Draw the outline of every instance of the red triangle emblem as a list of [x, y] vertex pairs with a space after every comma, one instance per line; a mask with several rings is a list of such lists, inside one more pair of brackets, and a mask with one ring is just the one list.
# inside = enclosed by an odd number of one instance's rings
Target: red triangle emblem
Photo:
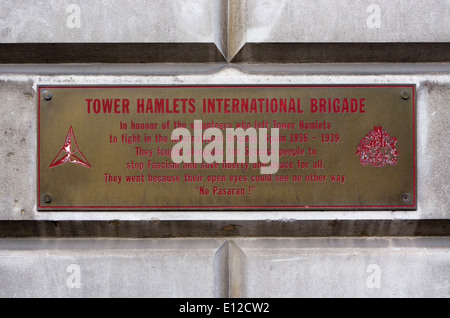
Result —
[[[74, 132], [72, 127], [70, 127], [64, 143], [64, 145], [55, 158], [51, 164], [49, 168], [51, 168], [68, 163], [73, 163], [84, 167], [91, 168], [91, 166], [86, 159], [79, 149], [75, 137]], [[64, 153], [66, 154], [61, 157], [60, 155]]]

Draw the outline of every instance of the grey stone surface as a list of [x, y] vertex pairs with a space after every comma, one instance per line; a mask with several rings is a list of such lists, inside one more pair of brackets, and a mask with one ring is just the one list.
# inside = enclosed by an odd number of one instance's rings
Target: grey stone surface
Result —
[[446, 0], [439, 0], [432, 2], [424, 0], [370, 1], [332, 0], [321, 0], [312, 2], [305, 0], [273, 0], [269, 1], [245, 0], [246, 20], [246, 42], [253, 42], [379, 42], [433, 42], [448, 41], [450, 37], [450, 23], [446, 18], [450, 12], [450, 2]]
[[138, 240], [72, 239], [0, 239], [0, 297], [71, 297], [75, 298], [110, 297], [152, 297], [162, 298], [185, 297], [191, 298], [206, 297], [269, 297], [439, 297], [447, 298], [450, 294], [450, 240], [446, 238], [368, 238], [280, 239], [252, 239], [240, 238], [227, 241], [219, 239], [142, 239]]
[[214, 43], [226, 58], [230, 61], [246, 43], [282, 43], [371, 42], [450, 42], [449, 0], [437, 0], [432, 2], [424, 0], [373, 1], [329, 0], [310, 1], [304, 0], [169, 0], [97, 1], [93, 2], [65, 0], [39, 1], [25, 0], [18, 2], [10, 0], [3, 2], [0, 14], [0, 43], [169, 43]]
[[324, 0], [313, 1], [303, 0], [272, 0], [268, 1], [250, 0], [231, 0], [230, 18], [231, 22], [230, 55], [231, 59], [245, 43], [263, 43], [274, 42], [281, 43], [310, 42], [315, 43], [322, 42], [448, 42], [450, 38], [450, 23], [447, 18], [450, 13], [450, 2], [446, 0], [433, 1], [419, 0], [378, 1]]
[[[68, 63], [79, 62], [75, 60], [64, 60], [73, 50], [69, 45], [74, 44], [90, 47], [75, 50], [90, 51], [87, 58], [96, 60], [95, 62], [145, 62], [171, 62], [175, 59], [181, 62], [186, 62], [178, 51], [188, 50], [195, 51], [200, 55], [199, 48], [203, 51], [214, 50], [204, 45], [209, 44], [226, 55], [227, 37], [227, 0], [165, 0], [99, 1], [74, 1], [68, 0], [60, 1], [26, 0], [18, 2], [7, 0], [2, 3], [0, 13], [0, 44], [8, 57], [2, 57], [10, 63], [27, 63], [27, 59], [41, 62], [42, 55], [47, 55], [57, 51], [56, 55], [50, 57], [51, 60], [62, 58], [62, 62]], [[10, 44], [33, 44], [48, 45], [44, 48], [25, 46], [11, 48]], [[186, 44], [184, 48], [169, 48], [163, 45], [168, 44]], [[14, 51], [25, 58], [17, 60], [9, 50]], [[135, 45], [127, 49], [119, 44]], [[217, 57], [211, 60], [217, 62]]]
[[216, 276], [225, 275], [214, 267], [214, 259], [221, 242], [213, 240], [91, 240], [0, 240], [0, 297], [65, 297], [76, 298], [109, 297], [145, 297], [157, 298], [190, 297], [219, 297], [215, 281], [224, 281]]
[[409, 298], [446, 297], [450, 296], [450, 249], [450, 242], [448, 238], [432, 239], [344, 239], [328, 238], [330, 239], [254, 240], [237, 240], [235, 244], [240, 248], [241, 265], [240, 280], [236, 278], [234, 289], [244, 290], [236, 296], [253, 298], [266, 297], [328, 297], [348, 298], [357, 297], [386, 297], [390, 298], [405, 297]]
[[35, 100], [35, 92], [32, 81], [16, 82], [0, 81], [0, 93], [2, 100], [2, 105], [0, 108], [1, 133], [0, 142], [0, 169], [2, 172], [2, 181], [0, 201], [0, 213], [14, 219], [20, 219], [31, 213], [35, 210], [35, 203], [26, 192], [33, 191], [35, 181], [36, 167], [35, 163], [36, 159], [35, 155], [36, 139], [33, 132], [36, 131]]
[[32, 0], [14, 1], [3, 1], [0, 16], [0, 43], [23, 43], [96, 42], [206, 42], [215, 43], [215, 21], [221, 21], [215, 14], [219, 14], [220, 1], [202, 0], [165, 0], [99, 1], [74, 1], [68, 0], [60, 1], [56, 0], [46, 1], [40, 0], [36, 1]]
[[432, 81], [424, 81], [421, 86], [418, 92], [418, 103], [423, 106], [418, 108], [418, 128], [420, 141], [418, 147], [418, 178], [420, 181], [418, 189], [418, 200], [419, 204], [422, 208], [427, 209], [432, 206], [436, 212], [436, 216], [443, 218], [448, 218], [449, 214], [448, 201], [450, 197], [450, 183], [444, 180], [450, 180], [450, 158], [448, 154], [449, 148], [448, 142], [446, 136], [450, 130], [450, 117], [442, 113], [450, 98], [450, 88], [449, 84], [439, 85]]

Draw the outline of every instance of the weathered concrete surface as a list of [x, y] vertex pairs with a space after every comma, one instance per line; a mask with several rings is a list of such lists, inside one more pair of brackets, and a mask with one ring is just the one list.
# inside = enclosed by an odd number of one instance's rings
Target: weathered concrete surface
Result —
[[101, 1], [90, 2], [63, 0], [41, 1], [25, 0], [20, 2], [8, 0], [2, 3], [2, 9], [0, 13], [0, 43], [45, 43], [76, 42], [80, 43], [95, 42], [138, 42], [204, 42], [215, 43], [215, 34], [216, 6], [220, 2], [208, 0], [163, 0]]
[[69, 240], [53, 239], [0, 239], [0, 297], [156, 297], [160, 298], [179, 297], [350, 297], [448, 297], [450, 293], [450, 240], [446, 238], [419, 238], [368, 238], [280, 239], [247, 239], [243, 238], [227, 241], [212, 239], [173, 239], [135, 240], [73, 239]]
[[236, 240], [234, 248], [241, 248], [239, 255], [240, 273], [235, 274], [241, 278], [233, 281], [232, 291], [239, 290], [239, 297], [340, 297], [406, 297], [411, 298], [442, 297], [447, 298], [450, 294], [450, 242], [448, 238], [428, 239], [344, 239], [328, 238], [330, 239], [254, 240]]
[[219, 276], [225, 273], [217, 270], [214, 264], [217, 251], [222, 243], [215, 240], [88, 240], [41, 240], [0, 240], [0, 297], [81, 297], [85, 298], [98, 297], [146, 297], [159, 298], [182, 297], [222, 297], [215, 283], [225, 280]]
[[246, 43], [319, 43], [428, 42], [450, 42], [450, 4], [449, 0], [437, 0], [432, 2], [424, 0], [373, 1], [329, 0], [310, 1], [306, 0], [148, 0], [79, 2], [68, 0], [61, 1], [25, 0], [18, 2], [10, 0], [3, 2], [0, 14], [0, 43], [210, 43], [214, 43], [227, 60], [231, 61]]
[[0, 80], [0, 93], [2, 101], [2, 105], [0, 108], [1, 133], [0, 142], [0, 171], [2, 171], [2, 181], [0, 201], [0, 213], [4, 215], [9, 215], [14, 219], [20, 219], [33, 212], [35, 208], [35, 204], [25, 192], [32, 191], [35, 186], [36, 174], [35, 156], [36, 138], [33, 132], [36, 132], [35, 97], [35, 92], [32, 81], [16, 82], [14, 83]]
[[380, 1], [322, 0], [317, 1], [299, 0], [271, 0], [267, 1], [251, 0], [230, 0], [230, 59], [247, 43], [303, 43], [350, 42], [450, 42], [450, 23], [447, 18], [450, 13], [450, 1], [446, 0], [433, 1], [419, 0], [410, 1], [406, 0], [390, 1], [384, 0]]
[[421, 107], [418, 107], [418, 132], [419, 136], [418, 151], [418, 178], [419, 182], [418, 195], [418, 202], [423, 207], [433, 207], [437, 213], [442, 218], [448, 218], [450, 213], [448, 203], [450, 196], [450, 182], [444, 181], [450, 179], [450, 167], [449, 145], [445, 136], [450, 130], [450, 118], [443, 110], [448, 103], [450, 96], [450, 85], [447, 83], [442, 85], [438, 85], [433, 81], [423, 81], [418, 93], [418, 102]]
[[246, 13], [246, 42], [380, 42], [444, 42], [450, 40], [450, 23], [447, 18], [450, 12], [450, 2], [446, 0], [439, 0], [432, 2], [424, 0], [398, 0], [394, 2], [386, 0], [376, 1], [328, 0], [309, 1], [305, 0], [273, 0], [267, 1], [248, 0], [239, 2]]
[[[167, 0], [97, 1], [93, 2], [64, 0], [40, 1], [27, 0], [16, 2], [8, 0], [2, 3], [0, 13], [0, 43], [3, 53], [3, 62], [14, 63], [40, 63], [44, 61], [56, 63], [113, 62], [131, 62], [140, 63], [147, 62], [187, 62], [182, 53], [195, 52], [199, 56], [197, 61], [208, 62], [218, 62], [218, 57], [202, 59], [202, 51], [210, 50], [212, 55], [219, 51], [226, 54], [227, 6], [225, 0]], [[77, 51], [78, 59], [70, 57], [72, 51]], [[180, 44], [172, 48], [163, 44]], [[92, 51], [84, 59], [83, 54], [88, 51]], [[29, 47], [25, 44], [35, 44]], [[209, 43], [210, 47], [204, 45]]]

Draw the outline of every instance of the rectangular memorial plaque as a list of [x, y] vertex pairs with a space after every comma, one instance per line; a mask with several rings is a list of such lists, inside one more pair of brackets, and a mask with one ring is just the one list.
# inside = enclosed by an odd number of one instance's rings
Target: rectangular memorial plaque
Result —
[[127, 87], [39, 87], [38, 132], [38, 209], [43, 210], [323, 210], [416, 209], [416, 168], [415, 85], [337, 85], [331, 86], [177, 86]]

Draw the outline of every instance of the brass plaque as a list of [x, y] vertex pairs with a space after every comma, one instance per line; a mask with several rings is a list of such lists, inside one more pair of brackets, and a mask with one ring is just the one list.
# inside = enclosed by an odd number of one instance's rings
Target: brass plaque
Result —
[[39, 87], [38, 128], [38, 209], [43, 210], [174, 210], [191, 211], [200, 210], [408, 210], [416, 208], [416, 176], [415, 85], [335, 85], [331, 86], [166, 86], [140, 87]]

